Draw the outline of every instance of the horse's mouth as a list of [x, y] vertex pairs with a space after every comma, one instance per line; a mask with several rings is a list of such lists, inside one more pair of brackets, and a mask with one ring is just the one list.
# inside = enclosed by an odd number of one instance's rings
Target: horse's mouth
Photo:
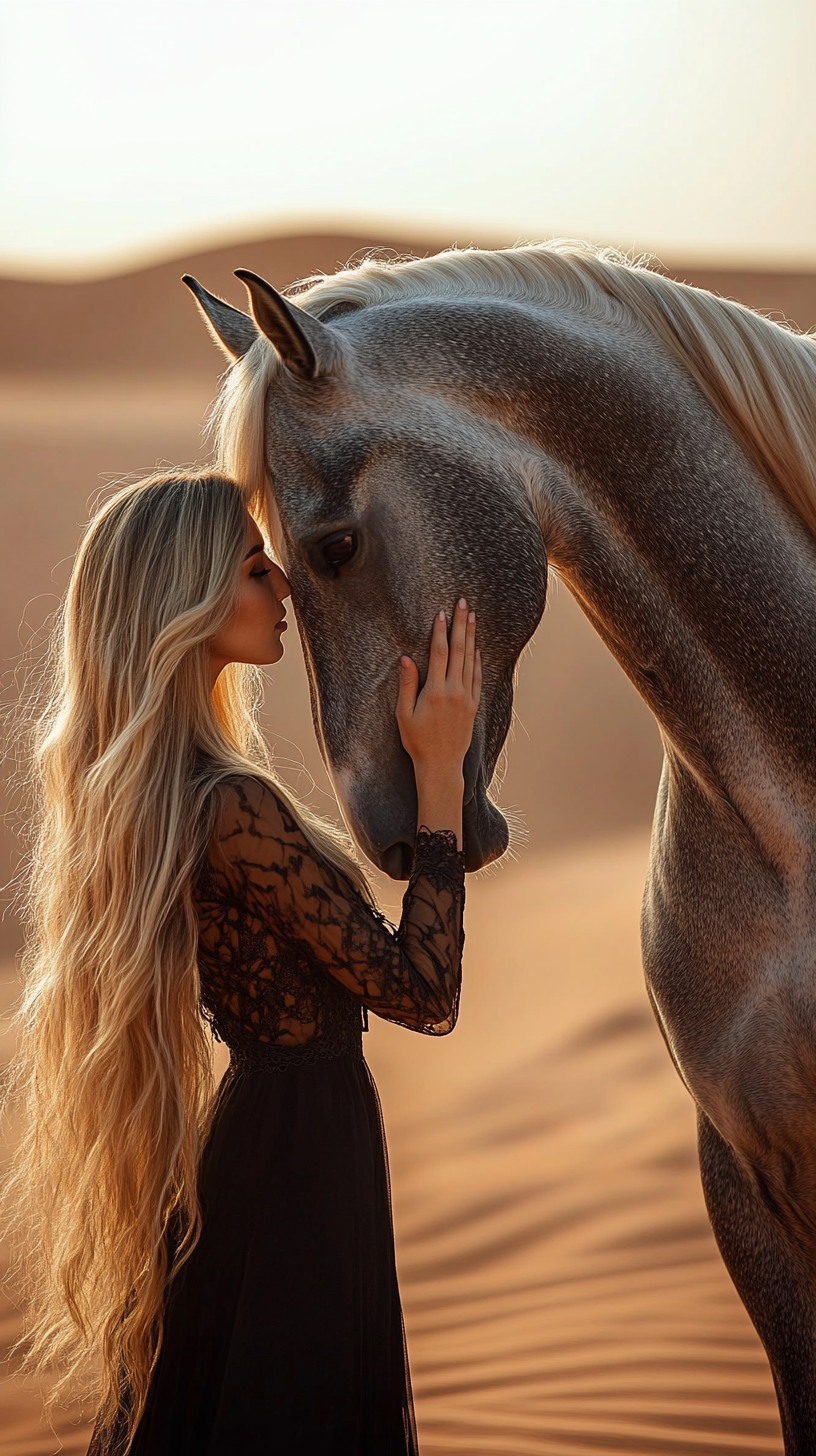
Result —
[[500, 858], [509, 846], [509, 829], [506, 819], [499, 809], [488, 797], [481, 783], [476, 792], [464, 806], [463, 819], [463, 834], [466, 871], [472, 872], [482, 868]]
[[[465, 870], [472, 873], [500, 858], [506, 851], [509, 841], [508, 825], [500, 810], [489, 800], [482, 784], [478, 783], [475, 790], [465, 802], [463, 813], [463, 830]], [[379, 869], [395, 880], [407, 880], [410, 876], [413, 864], [414, 842], [400, 836], [382, 850], [367, 853]]]

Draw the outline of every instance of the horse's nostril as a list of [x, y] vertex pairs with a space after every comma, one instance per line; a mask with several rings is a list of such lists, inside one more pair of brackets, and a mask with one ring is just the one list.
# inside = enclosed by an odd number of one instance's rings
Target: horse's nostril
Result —
[[396, 880], [407, 880], [410, 876], [413, 863], [413, 847], [404, 841], [396, 841], [380, 853], [380, 868], [392, 878]]

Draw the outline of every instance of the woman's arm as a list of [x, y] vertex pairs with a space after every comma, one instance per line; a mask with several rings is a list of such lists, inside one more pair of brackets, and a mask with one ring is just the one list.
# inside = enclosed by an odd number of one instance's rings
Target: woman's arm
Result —
[[263, 782], [246, 777], [224, 786], [219, 827], [212, 848], [211, 867], [229, 883], [231, 897], [249, 910], [266, 934], [270, 961], [284, 950], [300, 948], [378, 1015], [436, 1035], [453, 1029], [458, 1002], [463, 938], [464, 868], [461, 854], [463, 765], [479, 700], [480, 666], [475, 646], [475, 617], [461, 601], [455, 610], [449, 651], [444, 613], [434, 623], [426, 685], [418, 692], [419, 673], [411, 658], [403, 658], [397, 717], [403, 741], [415, 764], [419, 805], [419, 825], [413, 871], [404, 900], [401, 922], [397, 932], [355, 892], [343, 875], [315, 852], [280, 798]]
[[[219, 935], [230, 931], [229, 902], [236, 907], [235, 925], [247, 914], [254, 923], [253, 940], [269, 968], [265, 994], [263, 977], [255, 975], [256, 994], [262, 994], [279, 1025], [279, 1037], [287, 1040], [292, 1033], [287, 1020], [296, 1011], [281, 1004], [278, 966], [293, 956], [327, 972], [376, 1014], [428, 1034], [445, 1034], [455, 1023], [461, 974], [464, 865], [452, 832], [432, 833], [426, 830], [418, 835], [413, 872], [405, 896], [399, 929], [395, 931], [373, 907], [367, 905], [345, 877], [314, 850], [282, 800], [264, 781], [248, 777], [232, 779], [222, 787], [219, 823], [210, 854], [210, 866], [220, 884]], [[230, 944], [223, 945], [223, 954], [232, 957]]]

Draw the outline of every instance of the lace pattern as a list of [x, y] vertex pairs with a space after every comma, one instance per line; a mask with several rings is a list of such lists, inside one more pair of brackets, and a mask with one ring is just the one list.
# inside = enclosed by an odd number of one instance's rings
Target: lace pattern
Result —
[[363, 900], [342, 874], [320, 858], [271, 787], [247, 776], [222, 785], [220, 809], [208, 859], [196, 884], [203, 1008], [217, 1036], [230, 1046], [236, 1066], [282, 1068], [337, 1055], [360, 1056], [363, 1008], [420, 1032], [439, 1036], [451, 1030], [457, 1018], [463, 941], [464, 864], [452, 833], [420, 830], [398, 930]]

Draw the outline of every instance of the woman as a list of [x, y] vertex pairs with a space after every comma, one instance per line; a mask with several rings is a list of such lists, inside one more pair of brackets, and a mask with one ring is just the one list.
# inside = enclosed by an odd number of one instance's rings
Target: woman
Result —
[[[16, 1082], [27, 1118], [11, 1191], [31, 1298], [29, 1368], [61, 1367], [63, 1391], [91, 1364], [97, 1371], [98, 1417], [91, 1449], [95, 1456], [229, 1456], [265, 1452], [289, 1456], [383, 1456], [417, 1450], [393, 1250], [385, 1150], [376, 1093], [361, 1053], [361, 1031], [368, 1010], [422, 1033], [448, 1033], [456, 1020], [463, 935], [462, 769], [481, 689], [474, 614], [458, 603], [449, 640], [443, 611], [433, 626], [428, 678], [421, 693], [414, 661], [402, 657], [397, 722], [416, 771], [420, 823], [414, 867], [397, 933], [381, 918], [344, 840], [291, 799], [271, 774], [256, 719], [257, 667], [280, 659], [288, 589], [233, 481], [212, 474], [156, 476], [115, 494], [95, 517], [79, 550], [64, 609], [57, 680], [37, 745], [38, 827], [32, 862], [27, 981]], [[231, 1048], [230, 1068], [212, 1108], [210, 1029]]]

